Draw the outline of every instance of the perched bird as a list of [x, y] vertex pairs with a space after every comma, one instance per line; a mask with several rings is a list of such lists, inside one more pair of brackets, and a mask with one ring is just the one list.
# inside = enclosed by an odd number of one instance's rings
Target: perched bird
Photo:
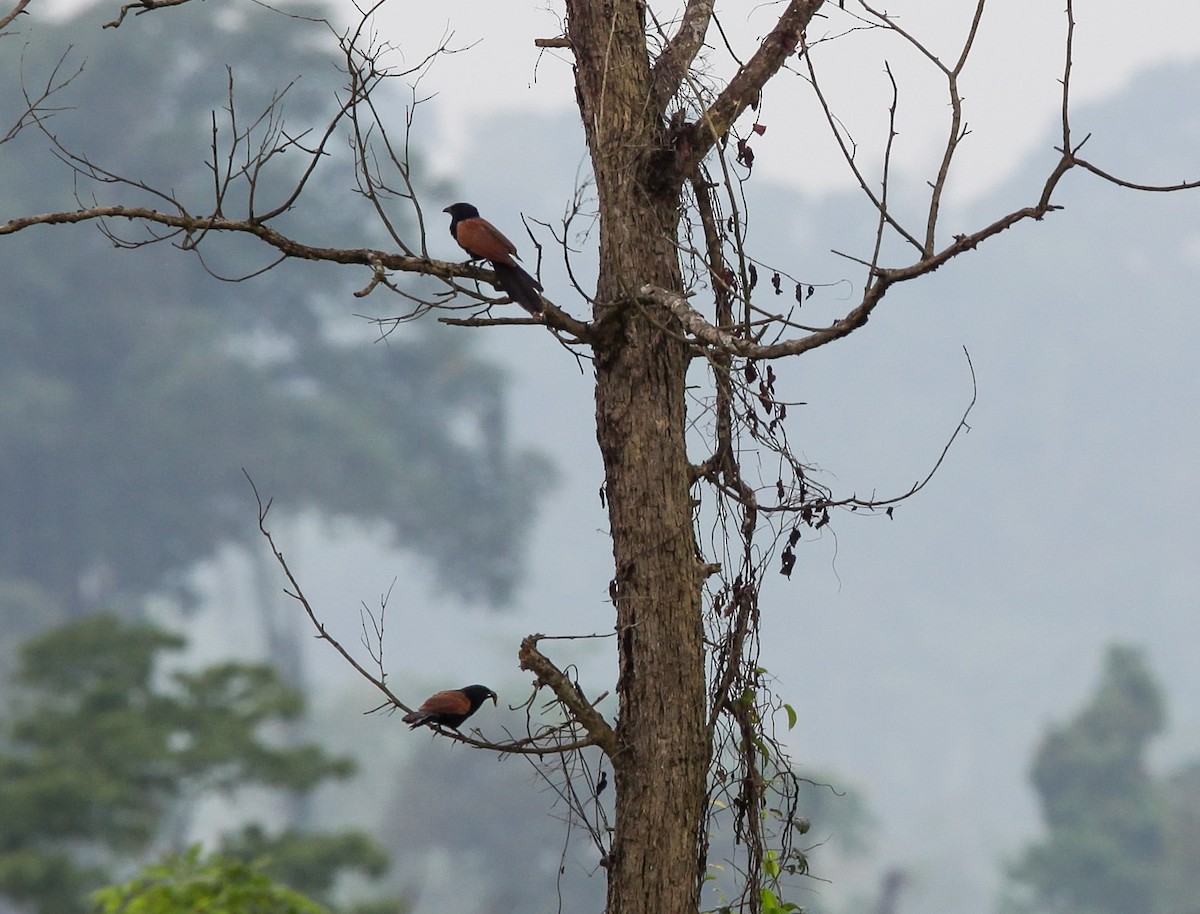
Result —
[[470, 716], [474, 714], [486, 699], [491, 698], [496, 705], [498, 696], [486, 686], [475, 684], [460, 689], [440, 691], [429, 697], [414, 711], [405, 714], [402, 720], [413, 728], [423, 725], [441, 725], [455, 729], [459, 728]]
[[451, 216], [450, 233], [471, 258], [489, 260], [495, 272], [497, 286], [528, 312], [539, 317], [544, 310], [540, 293], [542, 286], [512, 259], [517, 256], [515, 245], [489, 222], [481, 217], [476, 207], [460, 201], [442, 210]]

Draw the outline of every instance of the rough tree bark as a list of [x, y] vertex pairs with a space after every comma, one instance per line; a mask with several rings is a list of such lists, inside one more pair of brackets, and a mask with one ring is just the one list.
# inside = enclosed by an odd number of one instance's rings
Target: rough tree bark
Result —
[[569, 32], [577, 68], [578, 97], [593, 163], [600, 206], [600, 261], [594, 315], [606, 329], [594, 350], [597, 439], [603, 457], [613, 550], [619, 660], [619, 752], [612, 758], [616, 798], [614, 842], [609, 860], [608, 909], [612, 914], [696, 912], [699, 906], [699, 849], [709, 751], [705, 726], [706, 686], [699, 567], [692, 528], [685, 436], [686, 410], [684, 385], [688, 358], [681, 335], [669, 332], [662, 313], [654, 321], [634, 299], [644, 280], [677, 290], [682, 287], [675, 243], [679, 185], [648, 189], [653, 154], [667, 143], [663, 122], [649, 102], [650, 69], [639, 3], [569, 3]]
[[[637, 0], [567, 0], [568, 37], [576, 68], [576, 95], [590, 151], [599, 204], [599, 275], [593, 310], [597, 439], [603, 457], [613, 553], [619, 663], [619, 750], [612, 760], [616, 791], [616, 820], [609, 865], [608, 914], [695, 914], [707, 863], [703, 845], [712, 739], [707, 726], [707, 683], [701, 589], [707, 571], [693, 535], [692, 472], [687, 456], [685, 383], [690, 352], [678, 319], [664, 306], [638, 297], [645, 284], [683, 293], [677, 242], [684, 178], [746, 103], [736, 91], [722, 97], [723, 109], [711, 111], [724, 122], [672, 126], [667, 108], [706, 31], [711, 3], [692, 2], [673, 41], [652, 67], [643, 4]], [[775, 71], [820, 2], [790, 4], [776, 32], [763, 45], [775, 53], [762, 67]]]

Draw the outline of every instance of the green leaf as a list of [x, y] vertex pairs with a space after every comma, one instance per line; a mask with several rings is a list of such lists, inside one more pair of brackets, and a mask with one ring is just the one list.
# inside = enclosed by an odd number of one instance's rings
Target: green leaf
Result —
[[771, 879], [776, 879], [779, 875], [780, 869], [777, 855], [775, 851], [771, 850], [767, 852], [762, 864], [763, 870]]

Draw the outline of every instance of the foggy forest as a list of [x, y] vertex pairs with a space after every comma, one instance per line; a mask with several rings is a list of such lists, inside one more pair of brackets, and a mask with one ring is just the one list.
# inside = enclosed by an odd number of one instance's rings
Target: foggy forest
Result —
[[[553, 3], [504, 22], [492, 4], [384, 4], [363, 17], [352, 6], [239, 2], [40, 4], [34, 0], [0, 29], [0, 290], [0, 680], [0, 914], [193, 910], [187, 891], [227, 892], [232, 910], [397, 914], [606, 911], [616, 775], [597, 733], [517, 652], [532, 632], [594, 712], [616, 722], [623, 675], [612, 631], [618, 593], [591, 362], [571, 330], [597, 280], [594, 180]], [[897, 285], [852, 337], [775, 364], [763, 402], [785, 403], [790, 452], [828, 504], [760, 556], [752, 668], [773, 697], [768, 722], [789, 787], [765, 786], [763, 806], [792, 806], [787, 853], [756, 860], [771, 896], [741, 897], [746, 827], [713, 789], [699, 910], [863, 914], [1200, 914], [1200, 556], [1196, 340], [1200, 335], [1200, 192], [1149, 193], [1068, 174], [1047, 217], [1011, 228], [910, 284]], [[424, 209], [395, 219], [439, 263], [463, 263], [442, 207], [468, 199], [514, 242], [543, 287], [549, 314], [528, 316], [472, 264], [452, 277], [287, 259], [218, 232], [200, 248], [121, 219], [13, 228], [21, 216], [97, 206], [121, 175], [184, 200], [212, 194], [219, 137], [326, 123], [346, 101], [338, 41], [355, 32], [398, 71], [370, 99], [392, 122]], [[726, 151], [756, 265], [753, 295], [804, 327], [835, 327], [864, 292], [856, 253], [875, 244], [878, 206], [833, 172], [836, 153], [810, 108], [765, 94], [741, 149]], [[1073, 101], [1073, 127], [1089, 158], [1136, 183], [1182, 187], [1200, 176], [1200, 14], [1180, 3], [1171, 41], [1143, 53]], [[1063, 19], [1056, 4], [1047, 65], [1024, 74], [1048, 100], [1017, 124], [996, 90], [1022, 55], [987, 45], [963, 74], [968, 115], [962, 178], [941, 201], [946, 242], [1036, 198], [1058, 157]], [[844, 118], [864, 173], [891, 167], [891, 207], [919, 207], [929, 179], [906, 155], [941, 149], [944, 127], [888, 120], [889, 86], [912, 75], [922, 56], [902, 42], [855, 75], [865, 87]], [[281, 227], [292, 237], [346, 249], [392, 249], [392, 238], [366, 217], [353, 142], [331, 143]], [[379, 685], [408, 702], [471, 682], [496, 692], [460, 730], [406, 725]], [[826, 5], [811, 56], [875, 40], [853, 3]], [[525, 747], [532, 717], [583, 748], [560, 761], [471, 745]], [[1111, 52], [1097, 34], [1106, 11], [1077, 8], [1080, 82]], [[760, 36], [779, 5], [723, 13], [733, 35]], [[742, 454], [775, 491], [777, 455], [764, 446]], [[450, 319], [397, 320], [407, 303], [434, 301]], [[282, 157], [285, 182], [303, 170], [307, 133]], [[693, 365], [687, 383], [696, 403], [710, 393]], [[947, 42], [948, 58], [971, 21], [964, 13]], [[697, 526], [726, 521], [706, 502]], [[908, 150], [877, 159], [889, 136]]]

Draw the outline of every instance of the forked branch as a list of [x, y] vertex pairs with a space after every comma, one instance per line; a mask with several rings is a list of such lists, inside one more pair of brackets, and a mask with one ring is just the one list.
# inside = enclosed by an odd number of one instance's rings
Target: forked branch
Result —
[[546, 635], [534, 634], [523, 638], [518, 656], [521, 668], [535, 674], [540, 685], [548, 686], [574, 719], [584, 727], [593, 743], [601, 748], [610, 758], [616, 755], [619, 746], [616, 734], [605, 719], [583, 695], [576, 684], [544, 655], [538, 648], [538, 644]]
[[139, 16], [157, 9], [179, 6], [191, 1], [189, 0], [134, 0], [134, 2], [129, 2], [122, 5], [116, 18], [103, 24], [102, 28], [119, 28], [129, 12], [134, 11], [134, 16]]
[[689, 175], [708, 152], [729, 130], [745, 110], [758, 102], [764, 87], [796, 50], [811, 19], [824, 0], [790, 0], [770, 33], [764, 37], [755, 53], [742, 65], [717, 97], [702, 114], [692, 128], [692, 141], [681, 146], [686, 152], [678, 167], [680, 173]]
[[[9, 11], [0, 16], [0, 30], [2, 30], [12, 23], [18, 16], [22, 14], [32, 0], [18, 0]], [[0, 37], [4, 37], [1, 32]]]
[[660, 116], [664, 115], [671, 100], [688, 74], [692, 64], [703, 45], [713, 14], [715, 0], [689, 0], [680, 21], [679, 26], [655, 62], [652, 73], [652, 106]]

